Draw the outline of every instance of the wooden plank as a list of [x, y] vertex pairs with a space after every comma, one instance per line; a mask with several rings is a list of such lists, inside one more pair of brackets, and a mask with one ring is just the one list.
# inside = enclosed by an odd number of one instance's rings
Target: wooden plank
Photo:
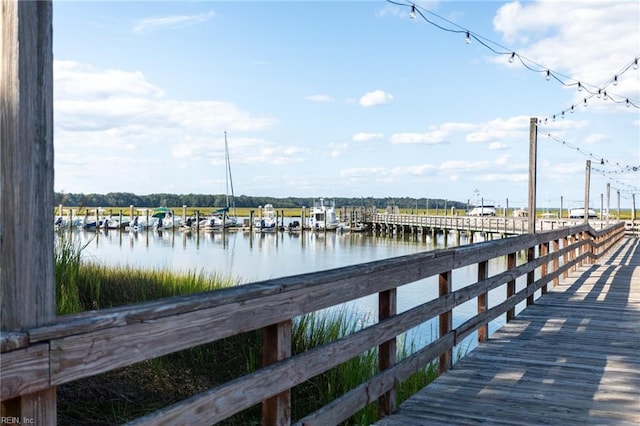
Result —
[[2, 354], [0, 361], [2, 375], [0, 401], [3, 401], [20, 396], [49, 388], [49, 347], [45, 344], [40, 344]]

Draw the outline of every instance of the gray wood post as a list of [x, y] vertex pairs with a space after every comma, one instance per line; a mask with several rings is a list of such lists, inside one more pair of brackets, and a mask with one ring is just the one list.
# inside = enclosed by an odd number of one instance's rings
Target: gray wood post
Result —
[[529, 161], [529, 183], [528, 190], [529, 194], [528, 203], [528, 233], [536, 233], [536, 179], [537, 157], [537, 118], [533, 117], [530, 120], [530, 138]]
[[584, 223], [588, 223], [589, 213], [588, 215], [589, 203], [590, 179], [591, 165], [591, 160], [586, 160], [585, 183], [584, 207], [584, 213], [583, 215], [584, 219]]
[[[2, 332], [49, 324], [55, 317], [54, 237], [52, 212], [54, 203], [53, 136], [53, 65], [52, 42], [52, 3], [48, 1], [33, 2], [9, 0], [0, 2], [1, 13], [0, 32], [2, 66], [0, 72], [0, 275], [1, 324]], [[39, 425], [54, 425], [56, 421], [56, 388], [52, 388], [2, 402], [2, 415], [25, 419]]]
[[611, 202], [610, 195], [610, 183], [607, 183], [606, 190], [606, 206], [607, 206], [606, 210], [607, 214], [606, 222], [607, 228], [609, 225], [609, 221], [611, 216], [610, 205], [610, 200]]

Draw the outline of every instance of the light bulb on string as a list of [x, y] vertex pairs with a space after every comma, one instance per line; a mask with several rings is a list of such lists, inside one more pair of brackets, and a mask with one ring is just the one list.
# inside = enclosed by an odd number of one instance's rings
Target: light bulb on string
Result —
[[626, 106], [628, 109], [631, 105], [631, 104], [628, 98], [626, 100]]
[[410, 19], [415, 19], [416, 15], [415, 9], [415, 5], [412, 5], [411, 8], [411, 10], [409, 14]]
[[633, 66], [633, 69], [636, 70], [638, 69], [638, 58], [635, 58]]
[[550, 70], [547, 70], [546, 73], [546, 77], [544, 78], [548, 81], [549, 81], [551, 77]]
[[585, 97], [583, 101], [583, 106], [586, 107], [588, 106], [587, 100]]
[[615, 75], [613, 81], [613, 85], [616, 86], [618, 85], [618, 77], [619, 76]]
[[598, 89], [597, 96], [597, 98], [601, 98], [602, 90], [600, 89]]
[[603, 100], [607, 100], [607, 93], [605, 90], [603, 93]]
[[564, 119], [565, 115], [565, 111], [562, 111], [561, 116], [562, 119]]
[[466, 33], [466, 35], [465, 40], [466, 44], [470, 44], [471, 42], [470, 34], [468, 30]]
[[570, 109], [570, 113], [572, 113], [573, 115], [574, 111], [574, 106], [572, 105]]
[[583, 89], [583, 88], [580, 81], [579, 83], [578, 81], [577, 85], [577, 89], [580, 93]]
[[509, 58], [508, 62], [511, 63], [515, 62], [514, 61], [515, 56], [515, 52], [512, 52], [510, 57]]

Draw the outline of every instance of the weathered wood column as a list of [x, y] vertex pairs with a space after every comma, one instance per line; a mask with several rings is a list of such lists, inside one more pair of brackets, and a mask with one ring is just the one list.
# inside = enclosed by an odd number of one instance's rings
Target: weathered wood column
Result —
[[[269, 326], [263, 329], [263, 365], [269, 365], [292, 356], [292, 324], [291, 319], [283, 322]], [[291, 391], [287, 390], [264, 401], [262, 407], [263, 425], [267, 426], [286, 425], [291, 424]]]
[[[489, 293], [485, 292], [477, 296], [477, 310], [478, 314], [482, 314], [488, 310], [488, 294]], [[483, 261], [478, 263], [477, 278], [478, 282], [486, 280], [488, 277], [488, 261]], [[485, 342], [488, 338], [489, 332], [488, 323], [478, 328], [478, 342], [480, 343]]]
[[[442, 297], [450, 294], [452, 290], [452, 271], [448, 271], [443, 273], [439, 274], [438, 280], [439, 286], [439, 296]], [[451, 332], [453, 327], [452, 316], [452, 311], [450, 310], [439, 315], [439, 337], [442, 338], [450, 332]], [[439, 373], [441, 374], [451, 369], [453, 363], [452, 350], [450, 349], [439, 356]]]
[[[53, 96], [52, 5], [50, 1], [33, 2], [12, 0], [2, 0], [1, 5], [1, 32], [2, 66], [0, 72], [0, 273], [1, 324], [2, 332], [15, 331], [49, 323], [55, 318], [55, 293], [53, 221], [52, 216], [54, 203], [53, 140]], [[56, 421], [56, 388], [43, 391], [2, 402], [2, 416], [14, 417], [41, 425], [54, 425]]]
[[[379, 321], [392, 317], [397, 314], [397, 289], [395, 288], [379, 293]], [[396, 338], [393, 338], [379, 345], [378, 351], [379, 353], [378, 357], [379, 371], [383, 371], [395, 365], [396, 364], [397, 344]], [[394, 388], [381, 396], [378, 401], [378, 410], [381, 416], [387, 416], [396, 410], [396, 390]]]

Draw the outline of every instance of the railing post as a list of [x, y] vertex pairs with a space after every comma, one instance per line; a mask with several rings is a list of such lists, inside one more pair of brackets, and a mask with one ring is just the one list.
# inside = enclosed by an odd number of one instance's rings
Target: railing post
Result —
[[[557, 253], [559, 250], [560, 245], [558, 239], [552, 241], [552, 249], [554, 253], [554, 256], [552, 264], [553, 271], [554, 273], [558, 270], [559, 266], [559, 259]], [[555, 287], [559, 285], [559, 278], [557, 275], [553, 280], [553, 287]]]
[[[509, 253], [507, 256], [507, 270], [513, 270], [516, 266], [516, 253]], [[515, 295], [516, 282], [515, 278], [507, 283], [507, 290], [506, 297], [508, 298]], [[508, 322], [515, 318], [515, 308], [512, 308], [507, 311], [506, 316], [506, 321]]]
[[[527, 262], [533, 262], [535, 259], [535, 246], [532, 246], [527, 249]], [[535, 281], [535, 269], [527, 273], [527, 285], [528, 287], [533, 285]], [[526, 304], [528, 306], [534, 304], [534, 294], [532, 294], [527, 297]]]
[[[1, 295], [0, 322], [3, 331], [14, 331], [48, 324], [55, 319], [55, 291], [54, 248], [52, 208], [54, 204], [53, 129], [53, 60], [52, 37], [52, 1], [33, 2], [11, 0], [0, 3], [0, 48], [2, 55], [2, 70], [0, 74], [0, 192], [0, 277]], [[2, 418], [14, 418], [40, 425], [56, 425], [56, 387], [50, 388], [2, 402]]]
[[[292, 322], [289, 320], [280, 323], [271, 325], [263, 329], [263, 366], [269, 365], [281, 360], [291, 357], [292, 351]], [[291, 391], [287, 390], [264, 401], [262, 407], [263, 425], [267, 426], [286, 425], [291, 424]]]
[[[547, 243], [542, 243], [539, 248], [539, 253], [540, 257], [548, 256], [549, 252], [549, 246], [550, 248], [549, 242], [545, 242]], [[541, 265], [541, 278], [547, 275], [548, 273], [548, 262], [546, 262]], [[541, 290], [541, 294], [543, 294], [543, 295], [547, 293], [548, 289], [547, 285], [546, 284], [542, 286]]]
[[[571, 256], [571, 251], [565, 251], [565, 253], [563, 257], [563, 264], [565, 265], [569, 263]], [[568, 234], [564, 239], [564, 248], [568, 248], [570, 245], [570, 237]], [[566, 279], [568, 276], [568, 269], [564, 269], [566, 270], [563, 273], [563, 279]]]
[[[452, 311], [450, 310], [439, 315], [439, 337], [442, 338], [452, 331]], [[451, 293], [452, 289], [452, 271], [447, 271], [447, 272], [439, 274], [439, 296], [442, 297]], [[440, 355], [439, 362], [439, 372], [441, 374], [448, 370], [452, 367], [452, 350], [450, 349]]]
[[[395, 288], [379, 293], [379, 321], [392, 317], [396, 314], [397, 306], [397, 291]], [[396, 361], [397, 346], [396, 337], [383, 343], [379, 347], [379, 371], [383, 371], [395, 365]], [[390, 415], [396, 408], [396, 390], [393, 388], [380, 397], [378, 401], [378, 409], [381, 417]]]
[[[479, 315], [488, 310], [488, 297], [487, 292], [478, 295], [477, 302], [477, 311]], [[488, 279], [488, 261], [483, 261], [478, 263], [477, 278], [478, 282]], [[486, 341], [488, 337], [488, 324], [484, 324], [478, 328], [478, 342], [481, 343]]]

